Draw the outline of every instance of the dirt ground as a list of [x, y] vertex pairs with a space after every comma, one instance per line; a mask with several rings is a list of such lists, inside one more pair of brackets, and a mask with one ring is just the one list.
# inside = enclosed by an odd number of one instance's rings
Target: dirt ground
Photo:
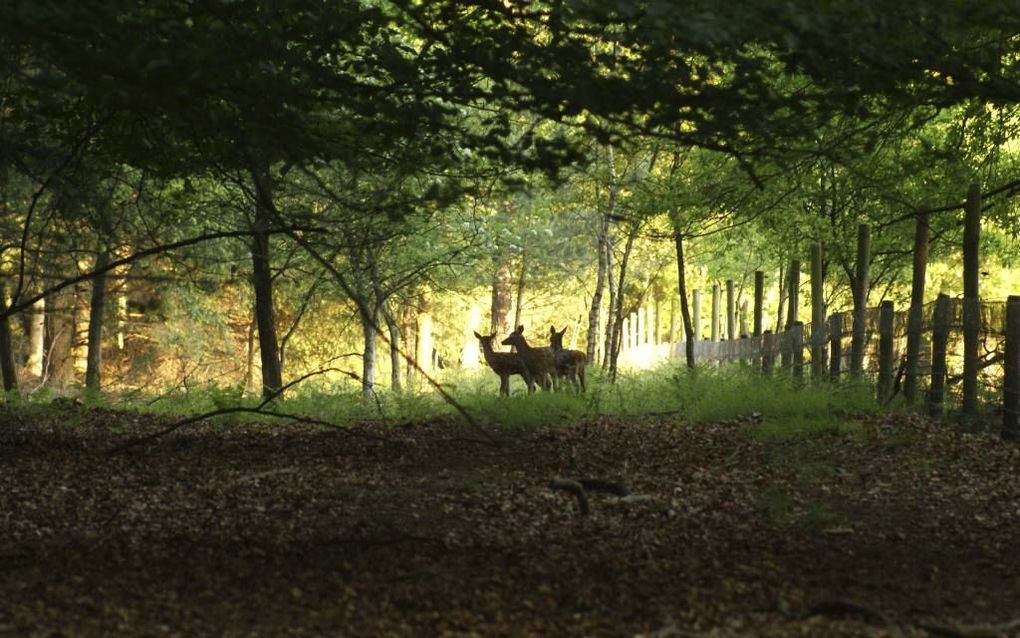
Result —
[[[74, 409], [30, 416], [4, 412], [0, 426], [0, 636], [519, 636], [844, 636], [1007, 635], [1020, 612], [1020, 449], [984, 435], [962, 434], [919, 418], [899, 416], [863, 422], [862, 433], [763, 443], [752, 436], [753, 422], [687, 426], [666, 418], [593, 420], [565, 429], [497, 434], [498, 445], [450, 422], [324, 430], [302, 425], [192, 425], [147, 444], [114, 450], [119, 444], [167, 425], [150, 417]], [[590, 490], [590, 515], [580, 515], [574, 494], [549, 487], [555, 477], [623, 480], [632, 494], [626, 498]]]

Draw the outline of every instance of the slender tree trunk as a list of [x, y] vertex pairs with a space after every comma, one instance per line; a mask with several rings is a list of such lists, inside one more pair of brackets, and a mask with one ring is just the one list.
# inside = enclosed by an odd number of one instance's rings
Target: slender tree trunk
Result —
[[491, 317], [491, 331], [501, 338], [511, 332], [508, 321], [512, 300], [512, 276], [509, 259], [503, 255], [498, 263], [494, 274], [492, 286]]
[[[87, 346], [85, 384], [87, 388], [97, 392], [101, 390], [102, 338], [104, 315], [106, 299], [106, 273], [102, 272], [93, 277], [89, 315]], [[97, 254], [94, 271], [100, 271], [106, 268], [110, 260], [110, 251], [104, 248]]]
[[639, 223], [634, 223], [628, 235], [620, 264], [617, 284], [616, 305], [614, 312], [616, 316], [615, 326], [617, 327], [612, 334], [613, 338], [609, 370], [610, 380], [615, 383], [618, 359], [621, 342], [619, 331], [623, 318], [623, 308], [626, 273], [632, 248], [640, 227]]
[[[47, 301], [47, 325], [46, 354], [44, 369], [44, 375], [57, 385], [66, 385], [74, 382], [74, 350], [75, 332], [73, 316], [76, 299], [75, 287], [68, 287], [50, 296]], [[62, 273], [55, 269], [48, 273], [52, 276], [62, 277]]]
[[785, 271], [786, 269], [784, 264], [781, 260], [778, 276], [779, 297], [777, 311], [777, 318], [775, 332], [777, 333], [783, 330], [784, 326], [784, 308], [786, 280], [785, 275]]
[[391, 391], [398, 392], [402, 390], [401, 376], [400, 372], [402, 363], [402, 358], [399, 348], [401, 341], [400, 328], [390, 309], [383, 307], [382, 314], [387, 327], [389, 339], [389, 350], [391, 367], [390, 382]]
[[586, 354], [589, 362], [595, 360], [602, 302], [606, 280], [607, 257], [605, 249], [608, 237], [608, 225], [609, 219], [608, 215], [602, 215], [599, 220], [599, 227], [597, 233], [597, 240], [598, 262], [595, 287], [592, 298], [588, 316], [588, 330], [586, 344]]
[[618, 291], [617, 289], [615, 273], [614, 255], [611, 237], [607, 237], [605, 248], [606, 252], [607, 274], [607, 287], [609, 295], [608, 306], [604, 338], [602, 367], [605, 371], [609, 368], [614, 339], [616, 333], [617, 323], [615, 315], [616, 301]]
[[88, 300], [85, 284], [74, 286], [75, 293], [72, 318], [73, 324], [73, 343], [72, 347], [73, 359], [73, 367], [75, 378], [80, 374], [84, 374], [87, 368], [87, 356], [88, 310]]
[[46, 310], [45, 299], [41, 299], [32, 305], [29, 317], [29, 351], [27, 361], [27, 369], [29, 374], [42, 379], [45, 349], [45, 330]]
[[371, 317], [361, 315], [361, 320], [364, 340], [362, 376], [362, 400], [369, 401], [373, 399], [375, 391], [376, 360], [377, 352], [377, 332], [376, 328], [377, 322]]
[[687, 367], [694, 369], [696, 364], [695, 357], [695, 333], [691, 314], [687, 299], [687, 288], [685, 270], [685, 261], [683, 241], [683, 235], [679, 230], [675, 230], [674, 235], [678, 274], [678, 292], [680, 299], [680, 305], [685, 338], [685, 352]]
[[262, 373], [263, 396], [268, 397], [282, 388], [282, 367], [280, 362], [273, 295], [273, 284], [271, 270], [271, 257], [268, 230], [272, 217], [273, 196], [268, 167], [263, 165], [251, 169], [256, 192], [255, 215], [252, 245], [253, 285], [255, 296], [255, 312], [258, 330]]
[[514, 320], [514, 328], [522, 324], [523, 306], [526, 282], [526, 268], [527, 264], [526, 255], [522, 252], [519, 274], [517, 284], [515, 309]]
[[[2, 373], [3, 387], [6, 392], [16, 392], [18, 388], [16, 369], [13, 353], [11, 330], [9, 316], [5, 316], [0, 319], [0, 375]], [[4, 283], [0, 288], [0, 304], [6, 311], [7, 305], [7, 287]]]
[[[586, 344], [586, 354], [589, 361], [594, 362], [597, 348], [598, 330], [600, 321], [602, 301], [607, 278], [607, 271], [611, 269], [608, 253], [609, 253], [610, 221], [615, 212], [618, 198], [618, 188], [615, 169], [615, 157], [611, 145], [608, 149], [608, 156], [610, 180], [609, 193], [606, 209], [600, 217], [598, 223], [597, 235], [598, 267], [596, 278], [596, 284], [592, 299], [588, 320], [588, 334]], [[612, 308], [612, 296], [609, 303]]]
[[248, 327], [246, 345], [247, 343], [244, 380], [244, 389], [245, 393], [249, 393], [254, 392], [254, 367], [255, 345], [255, 337], [257, 330], [257, 317], [253, 307], [251, 317]]

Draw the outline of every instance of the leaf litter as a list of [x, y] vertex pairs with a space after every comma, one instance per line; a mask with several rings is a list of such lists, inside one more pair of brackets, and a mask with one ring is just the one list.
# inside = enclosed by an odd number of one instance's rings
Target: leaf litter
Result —
[[[569, 427], [499, 435], [498, 447], [471, 441], [448, 422], [391, 427], [373, 422], [346, 431], [292, 426], [197, 424], [132, 449], [121, 444], [167, 427], [160, 419], [110, 411], [85, 410], [12, 421], [0, 430], [0, 636], [219, 635], [230, 636], [408, 635], [447, 636], [844, 636], [1009, 635], [1020, 627], [1020, 554], [1015, 549], [1020, 520], [1020, 450], [989, 435], [967, 434], [913, 415], [868, 417], [856, 433], [811, 436], [787, 441], [758, 440], [751, 435], [757, 421], [688, 426], [671, 416], [652, 418], [599, 417]], [[554, 489], [556, 479], [582, 487], [591, 512], [583, 515], [573, 489]]]

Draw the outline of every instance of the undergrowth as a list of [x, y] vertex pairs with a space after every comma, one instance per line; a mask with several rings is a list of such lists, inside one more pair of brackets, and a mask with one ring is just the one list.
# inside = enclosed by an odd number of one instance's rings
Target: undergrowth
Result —
[[[843, 433], [854, 429], [852, 416], [879, 411], [869, 385], [842, 383], [805, 384], [782, 376], [765, 377], [743, 366], [704, 367], [693, 370], [677, 365], [665, 365], [653, 370], [621, 373], [614, 384], [598, 370], [589, 370], [587, 392], [577, 395], [571, 388], [555, 393], [539, 392], [529, 396], [520, 378], [513, 378], [511, 397], [498, 397], [498, 379], [487, 371], [444, 371], [439, 379], [445, 391], [478, 422], [510, 428], [528, 428], [563, 425], [598, 416], [662, 416], [689, 423], [706, 423], [739, 419], [756, 425], [748, 430], [758, 439], [780, 439], [830, 433]], [[264, 407], [266, 411], [312, 418], [343, 426], [367, 420], [379, 420], [389, 423], [423, 422], [436, 419], [459, 418], [457, 408], [431, 389], [397, 393], [381, 390], [365, 402], [357, 387], [311, 379]], [[85, 406], [182, 417], [241, 407], [255, 408], [261, 404], [260, 397], [246, 396], [237, 388], [183, 389], [157, 395], [83, 393], [74, 398], [39, 392], [33, 398], [8, 399], [8, 406], [31, 410], [58, 407], [71, 400]], [[225, 425], [251, 421], [287, 422], [270, 416], [237, 411], [215, 416], [215, 422]]]

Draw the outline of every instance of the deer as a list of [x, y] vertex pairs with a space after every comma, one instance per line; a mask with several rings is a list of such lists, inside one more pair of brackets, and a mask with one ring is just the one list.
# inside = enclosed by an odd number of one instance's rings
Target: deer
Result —
[[587, 358], [585, 353], [570, 349], [564, 349], [562, 341], [567, 328], [557, 331], [554, 326], [550, 326], [550, 347], [555, 359], [557, 376], [569, 379], [576, 392], [585, 392], [585, 370]]
[[555, 358], [551, 350], [545, 347], [532, 347], [523, 336], [524, 326], [520, 324], [507, 338], [502, 341], [502, 345], [510, 345], [517, 348], [517, 356], [523, 364], [527, 375], [525, 379], [528, 384], [529, 395], [534, 392], [536, 382], [542, 386], [543, 390], [553, 389], [556, 369]]
[[492, 342], [496, 335], [495, 331], [490, 335], [480, 335], [476, 330], [473, 335], [479, 340], [486, 364], [500, 377], [500, 387], [499, 392], [500, 396], [510, 396], [510, 376], [519, 375], [528, 382], [529, 377], [522, 362], [516, 353], [498, 352], [493, 349]]

